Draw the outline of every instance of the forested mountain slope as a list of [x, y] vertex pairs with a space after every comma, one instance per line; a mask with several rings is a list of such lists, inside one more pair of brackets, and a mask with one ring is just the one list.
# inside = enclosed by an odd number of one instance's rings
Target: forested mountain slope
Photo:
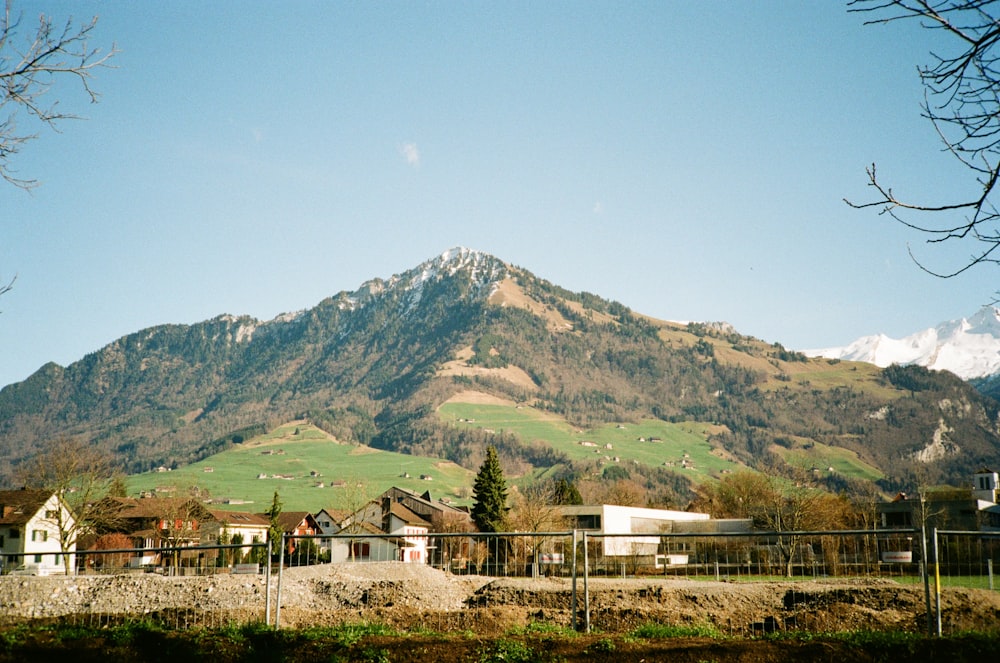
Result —
[[[355, 292], [341, 292], [309, 310], [263, 322], [247, 317], [222, 316], [194, 325], [163, 325], [128, 335], [64, 368], [50, 363], [26, 380], [0, 390], [0, 443], [8, 452], [0, 462], [0, 484], [9, 482], [16, 465], [47, 440], [61, 436], [80, 436], [116, 453], [129, 472], [188, 463], [294, 418], [306, 417], [342, 441], [447, 458], [472, 469], [479, 465], [486, 442], [498, 446], [503, 457], [538, 467], [559, 466], [571, 474], [576, 466], [549, 446], [502, 432], [453, 427], [435, 415], [436, 407], [458, 393], [484, 393], [547, 410], [579, 426], [647, 419], [714, 423], [709, 442], [749, 465], [793, 474], [786, 451], [807, 452], [818, 444], [843, 448], [882, 470], [887, 491], [919, 481], [963, 483], [979, 465], [999, 464], [998, 404], [951, 375], [915, 367], [880, 369], [864, 364], [812, 358], [741, 335], [724, 324], [675, 324], [653, 320], [589, 293], [572, 293], [487, 254], [457, 248], [402, 274], [365, 283]], [[671, 483], [683, 492], [684, 474], [648, 466], [640, 471], [650, 485]]]

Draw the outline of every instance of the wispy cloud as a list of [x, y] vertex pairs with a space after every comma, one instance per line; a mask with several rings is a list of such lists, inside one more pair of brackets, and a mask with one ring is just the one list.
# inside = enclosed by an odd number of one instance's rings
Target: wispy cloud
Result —
[[401, 155], [402, 155], [408, 164], [414, 167], [419, 167], [420, 163], [420, 154], [417, 145], [411, 142], [402, 144], [399, 150]]

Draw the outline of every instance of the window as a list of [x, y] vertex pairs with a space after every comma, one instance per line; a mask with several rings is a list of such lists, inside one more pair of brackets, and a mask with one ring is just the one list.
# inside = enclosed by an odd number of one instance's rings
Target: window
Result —
[[11, 528], [10, 533], [10, 538], [13, 539], [19, 539], [20, 537], [20, 533], [19, 529], [15, 528]]
[[46, 510], [45, 514], [45, 518], [49, 520], [57, 520], [59, 514], [57, 510]]
[[40, 554], [35, 554], [34, 557], [34, 562], [40, 564], [42, 563], [42, 557], [44, 557]]
[[577, 516], [577, 529], [600, 530], [601, 526], [601, 516], [597, 514], [582, 514]]
[[40, 541], [43, 542], [47, 541], [48, 532], [44, 530], [32, 530], [31, 540], [34, 542]]

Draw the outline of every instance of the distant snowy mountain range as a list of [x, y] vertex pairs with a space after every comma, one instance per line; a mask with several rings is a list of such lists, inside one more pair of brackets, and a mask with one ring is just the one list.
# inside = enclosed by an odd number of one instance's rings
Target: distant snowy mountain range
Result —
[[949, 371], [966, 381], [1000, 374], [1000, 308], [986, 305], [972, 317], [949, 321], [901, 339], [893, 339], [882, 334], [862, 337], [847, 346], [803, 351], [808, 356], [843, 359], [871, 363], [881, 367], [897, 364], [916, 364], [932, 369]]

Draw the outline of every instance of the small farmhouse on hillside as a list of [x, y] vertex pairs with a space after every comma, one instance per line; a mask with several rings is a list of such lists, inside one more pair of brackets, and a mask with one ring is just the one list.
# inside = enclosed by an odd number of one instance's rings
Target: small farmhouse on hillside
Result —
[[48, 491], [22, 489], [0, 491], [0, 571], [6, 573], [14, 570], [35, 575], [65, 574], [66, 564], [65, 554], [69, 556], [69, 568], [74, 568], [76, 544], [71, 538], [64, 550], [60, 540], [60, 525], [63, 532], [72, 532], [74, 528], [73, 515], [58, 494]]

